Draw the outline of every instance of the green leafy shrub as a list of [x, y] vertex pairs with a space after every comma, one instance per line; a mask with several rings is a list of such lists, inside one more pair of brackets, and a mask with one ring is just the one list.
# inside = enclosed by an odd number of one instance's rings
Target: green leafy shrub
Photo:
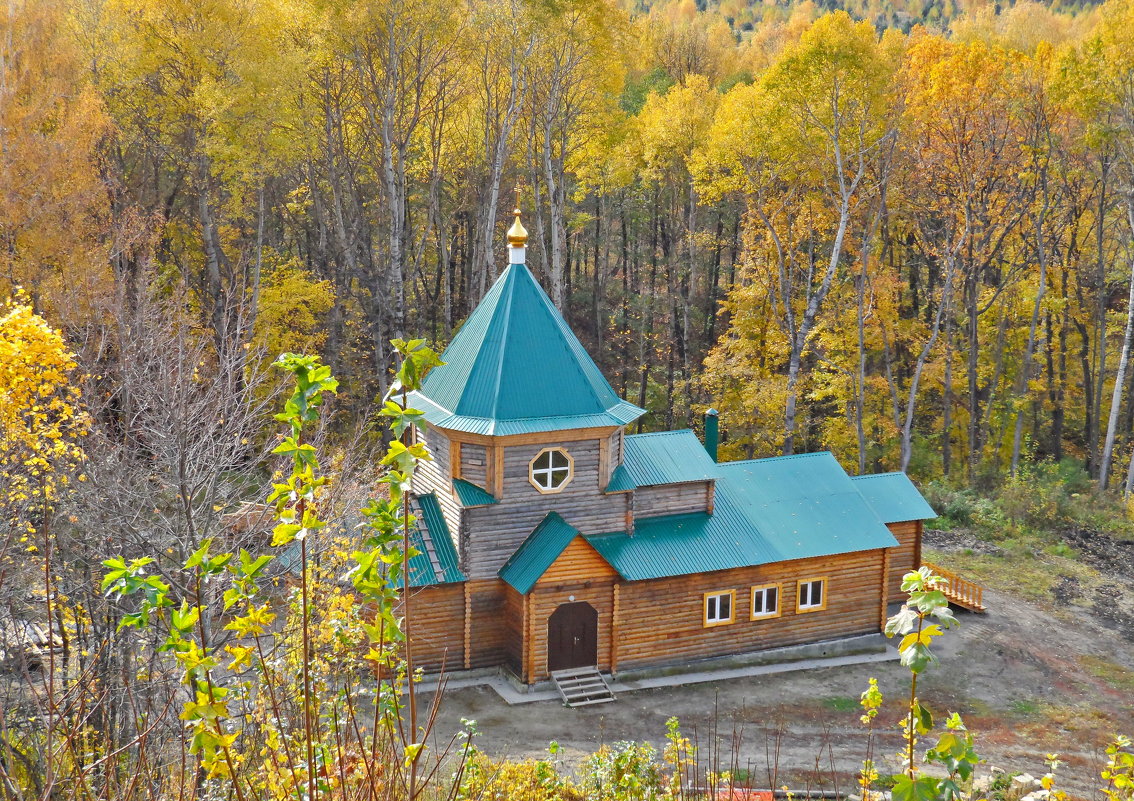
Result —
[[622, 741], [610, 746], [604, 746], [586, 760], [580, 768], [580, 786], [586, 798], [595, 801], [645, 801], [659, 797], [663, 790], [663, 774], [657, 759], [657, 750], [649, 743], [638, 743]]

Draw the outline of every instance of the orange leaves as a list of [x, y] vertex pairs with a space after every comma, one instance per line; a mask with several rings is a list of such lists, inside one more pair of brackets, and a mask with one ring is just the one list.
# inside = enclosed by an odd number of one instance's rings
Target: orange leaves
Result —
[[93, 298], [110, 286], [106, 255], [107, 193], [100, 174], [97, 150], [111, 128], [100, 101], [85, 77], [83, 61], [66, 34], [63, 4], [50, 0], [19, 0], [0, 13], [0, 147], [0, 228], [5, 240], [0, 252], [0, 274], [34, 291], [38, 302], [59, 315], [88, 312]]

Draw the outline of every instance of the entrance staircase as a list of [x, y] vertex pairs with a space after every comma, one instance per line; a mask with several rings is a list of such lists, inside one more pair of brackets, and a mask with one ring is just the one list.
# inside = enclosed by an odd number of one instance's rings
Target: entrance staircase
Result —
[[551, 678], [567, 707], [574, 707], [611, 702], [615, 700], [615, 696], [596, 667], [585, 667], [550, 672]]
[[965, 579], [953, 572], [931, 563], [923, 562], [923, 566], [928, 568], [936, 575], [944, 579], [944, 585], [939, 588], [951, 603], [974, 612], [983, 613], [987, 612], [987, 608], [983, 603], [983, 587], [969, 580]]

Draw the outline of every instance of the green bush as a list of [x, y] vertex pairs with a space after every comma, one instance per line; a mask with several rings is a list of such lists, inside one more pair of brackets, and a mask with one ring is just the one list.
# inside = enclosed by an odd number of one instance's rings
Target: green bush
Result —
[[663, 773], [657, 759], [657, 750], [649, 743], [638, 743], [622, 741], [610, 746], [604, 746], [585, 760], [580, 769], [580, 787], [586, 798], [592, 801], [645, 801], [659, 797], [663, 791]]
[[986, 540], [1004, 540], [1031, 533], [1049, 539], [1072, 527], [1103, 532], [1125, 538], [1134, 537], [1134, 525], [1116, 497], [1095, 491], [1093, 481], [1080, 463], [1069, 458], [1056, 462], [1049, 460], [1023, 464], [1016, 476], [1008, 478], [984, 491], [952, 486], [940, 480], [931, 481], [922, 488], [926, 498], [940, 516], [929, 524], [933, 529], [969, 528]]

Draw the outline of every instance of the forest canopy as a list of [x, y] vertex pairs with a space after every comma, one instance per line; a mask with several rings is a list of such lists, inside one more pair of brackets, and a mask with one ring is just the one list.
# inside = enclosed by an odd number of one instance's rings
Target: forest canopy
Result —
[[337, 427], [348, 431], [387, 389], [395, 366], [390, 340], [419, 335], [442, 347], [501, 271], [507, 214], [518, 201], [532, 234], [528, 262], [620, 393], [647, 409], [645, 429], [695, 426], [708, 406], [720, 409], [726, 455], [733, 457], [831, 449], [847, 467], [980, 482], [1039, 459], [1074, 460], [1103, 484], [1128, 482], [1134, 420], [1129, 363], [1134, 292], [1134, 2], [1114, 0], [1099, 6], [851, 4], [847, 6], [669, 2], [623, 6], [608, 0], [336, 3], [154, 0], [22, 1], [6, 6], [0, 106], [0, 293], [23, 288], [35, 310], [61, 329], [84, 372], [96, 427], [119, 444], [135, 441], [130, 355], [143, 343], [187, 341], [217, 389], [263, 401], [262, 368], [281, 350], [317, 350], [342, 380]]

